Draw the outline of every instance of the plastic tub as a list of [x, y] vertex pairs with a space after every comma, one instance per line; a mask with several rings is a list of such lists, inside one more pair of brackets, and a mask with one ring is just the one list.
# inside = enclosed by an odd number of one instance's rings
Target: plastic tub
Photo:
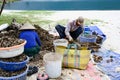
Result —
[[4, 77], [0, 76], [0, 80], [26, 80], [28, 68], [28, 67], [27, 65], [27, 69], [22, 73], [16, 76], [8, 77]]
[[81, 35], [80, 38], [80, 42], [96, 42], [96, 37], [92, 35], [88, 35], [88, 36]]
[[56, 78], [60, 76], [61, 75], [62, 63], [63, 56], [60, 54], [52, 53], [49, 53], [45, 54], [43, 58], [45, 67], [45, 71], [48, 75], [50, 78]]
[[17, 56], [23, 53], [24, 49], [24, 45], [26, 44], [26, 40], [24, 40], [24, 42], [22, 44], [13, 46], [12, 47], [0, 48], [0, 58], [9, 58]]
[[94, 31], [100, 36], [104, 39], [103, 40], [102, 42], [104, 42], [107, 38], [107, 37], [98, 26], [88, 26], [93, 33]]
[[67, 47], [68, 43], [69, 42], [65, 39], [57, 39], [53, 41], [54, 48], [56, 51], [56, 46], [62, 46]]
[[0, 31], [5, 29], [10, 25], [7, 23], [0, 25]]
[[27, 59], [21, 62], [8, 62], [0, 61], [0, 68], [7, 71], [16, 71], [21, 69], [26, 66], [26, 65], [29, 61], [29, 57], [27, 57]]
[[67, 47], [68, 43], [69, 42], [65, 39], [57, 39], [53, 41], [54, 46], [63, 46]]

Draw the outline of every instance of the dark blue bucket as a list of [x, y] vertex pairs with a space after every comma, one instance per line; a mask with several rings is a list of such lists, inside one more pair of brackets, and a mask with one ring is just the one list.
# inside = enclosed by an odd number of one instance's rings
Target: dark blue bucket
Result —
[[26, 80], [27, 77], [28, 67], [27, 65], [27, 69], [22, 73], [16, 76], [8, 77], [4, 77], [0, 76], [0, 80]]
[[21, 62], [8, 62], [0, 61], [0, 68], [7, 71], [16, 71], [21, 69], [24, 68], [29, 61], [29, 57], [27, 56], [26, 60], [25, 60]]

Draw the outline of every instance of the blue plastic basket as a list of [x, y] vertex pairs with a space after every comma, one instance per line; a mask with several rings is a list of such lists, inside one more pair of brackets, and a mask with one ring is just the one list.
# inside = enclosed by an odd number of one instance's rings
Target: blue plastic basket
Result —
[[8, 62], [0, 61], [0, 68], [7, 71], [16, 71], [21, 69], [24, 68], [29, 61], [29, 57], [27, 55], [27, 59], [21, 62]]
[[[81, 43], [86, 42], [96, 42], [96, 37], [91, 35], [91, 37], [86, 36], [82, 35], [80, 37], [80, 42], [83, 42]], [[90, 36], [90, 35], [89, 34], [89, 36]]]
[[103, 38], [103, 43], [107, 38], [107, 37], [98, 26], [85, 26], [88, 27], [93, 33], [95, 31], [97, 34]]
[[28, 70], [28, 66], [27, 65], [27, 69], [22, 73], [16, 76], [8, 77], [1, 77], [0, 75], [0, 80], [26, 80]]

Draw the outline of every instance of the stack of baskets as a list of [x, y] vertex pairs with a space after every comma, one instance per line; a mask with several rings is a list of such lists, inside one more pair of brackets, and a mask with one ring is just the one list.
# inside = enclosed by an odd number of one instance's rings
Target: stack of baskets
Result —
[[[26, 64], [28, 63], [29, 59], [29, 57], [25, 57], [27, 58], [23, 61], [19, 62], [7, 62], [0, 60], [0, 67], [1, 69], [6, 71], [7, 72], [12, 72], [21, 71], [24, 67], [25, 71], [17, 75], [9, 77], [6, 77], [0, 76], [0, 80], [26, 80], [27, 70], [28, 72], [28, 66]], [[22, 54], [24, 50], [24, 46], [26, 43], [26, 41], [23, 41], [25, 42], [19, 45], [14, 46], [5, 48], [0, 48], [0, 58], [12, 58], [18, 56]]]

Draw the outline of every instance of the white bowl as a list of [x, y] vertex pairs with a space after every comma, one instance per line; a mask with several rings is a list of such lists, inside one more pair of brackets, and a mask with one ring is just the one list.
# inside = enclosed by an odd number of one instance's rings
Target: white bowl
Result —
[[13, 46], [12, 47], [0, 48], [0, 58], [9, 58], [17, 56], [23, 53], [24, 49], [24, 45], [26, 44], [26, 40], [24, 40], [24, 42], [22, 44]]
[[7, 23], [0, 25], [0, 31], [7, 28], [9, 25], [10, 24]]

